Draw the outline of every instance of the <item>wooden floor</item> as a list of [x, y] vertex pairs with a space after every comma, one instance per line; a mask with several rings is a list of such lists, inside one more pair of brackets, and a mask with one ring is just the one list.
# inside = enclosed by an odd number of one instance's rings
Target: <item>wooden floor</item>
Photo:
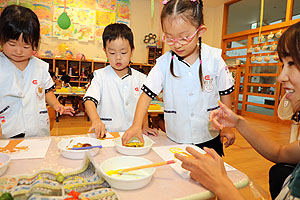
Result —
[[[248, 175], [252, 180], [266, 191], [269, 191], [268, 184], [268, 174], [269, 168], [274, 164], [261, 157], [237, 132], [236, 137], [236, 143], [225, 150], [225, 154], [224, 161]], [[286, 124], [277, 123], [261, 120], [251, 118], [247, 118], [250, 123], [253, 127], [261, 132], [271, 139], [283, 144], [289, 143], [290, 125]], [[55, 122], [54, 127], [51, 132], [51, 134], [56, 136], [64, 134], [68, 135], [79, 134], [86, 134], [91, 124], [85, 116], [78, 117], [60, 116], [60, 122]]]

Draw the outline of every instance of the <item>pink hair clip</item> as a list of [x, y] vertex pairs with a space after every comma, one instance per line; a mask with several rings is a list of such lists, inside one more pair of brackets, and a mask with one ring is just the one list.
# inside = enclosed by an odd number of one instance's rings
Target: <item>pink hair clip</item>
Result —
[[198, 0], [189, 0], [192, 2], [196, 2]]
[[168, 2], [168, 0], [165, 0], [162, 2], [165, 6]]

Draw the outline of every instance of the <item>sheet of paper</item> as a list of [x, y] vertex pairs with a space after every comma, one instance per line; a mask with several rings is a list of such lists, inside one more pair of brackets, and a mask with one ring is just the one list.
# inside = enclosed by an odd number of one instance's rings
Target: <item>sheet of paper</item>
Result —
[[9, 154], [12, 160], [13, 159], [24, 159], [41, 158], [45, 158], [47, 152], [52, 139], [48, 138], [36, 138], [34, 139], [18, 139], [4, 140], [0, 140], [0, 152]]
[[[175, 159], [177, 162], [174, 164], [170, 165], [178, 174], [184, 178], [189, 178], [189, 171], [186, 170], [181, 167], [181, 161], [180, 161], [174, 157], [175, 152], [176, 153], [180, 153], [186, 156], [187, 156], [191, 155], [185, 150], [188, 146], [193, 148], [197, 150], [199, 152], [203, 154], [205, 154], [205, 152], [200, 148], [194, 145], [188, 144], [177, 144], [179, 145], [162, 146], [156, 147], [152, 147], [152, 148], [162, 159], [166, 161]], [[224, 163], [226, 171], [236, 170], [236, 169], [226, 163]]]

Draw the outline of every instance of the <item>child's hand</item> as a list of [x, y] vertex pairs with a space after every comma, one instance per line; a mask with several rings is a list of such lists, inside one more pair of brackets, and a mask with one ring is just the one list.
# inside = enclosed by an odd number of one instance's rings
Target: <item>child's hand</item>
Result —
[[131, 138], [135, 136], [135, 137], [139, 138], [139, 139], [143, 144], [144, 142], [144, 140], [142, 134], [143, 133], [142, 129], [131, 126], [124, 134], [122, 137], [122, 145], [125, 146]]
[[61, 104], [57, 104], [59, 105], [54, 106], [55, 111], [60, 113], [60, 115], [65, 114], [69, 114], [67, 115], [73, 116], [73, 115], [75, 112], [73, 108], [71, 107], [66, 107]]
[[95, 134], [97, 138], [104, 138], [104, 137], [106, 134], [105, 124], [99, 119], [100, 120], [93, 121], [91, 126], [88, 132], [92, 132], [92, 130]]
[[154, 136], [158, 136], [158, 129], [154, 128], [153, 129], [148, 127], [144, 127], [142, 131], [144, 132], [142, 133], [148, 136], [150, 134]]

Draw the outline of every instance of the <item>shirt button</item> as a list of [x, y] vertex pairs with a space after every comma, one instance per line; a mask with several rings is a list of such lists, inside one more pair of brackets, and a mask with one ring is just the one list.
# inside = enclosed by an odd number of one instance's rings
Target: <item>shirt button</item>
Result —
[[191, 113], [191, 117], [195, 116], [194, 115], [194, 113]]
[[191, 92], [190, 91], [189, 96], [193, 96], [193, 93]]

